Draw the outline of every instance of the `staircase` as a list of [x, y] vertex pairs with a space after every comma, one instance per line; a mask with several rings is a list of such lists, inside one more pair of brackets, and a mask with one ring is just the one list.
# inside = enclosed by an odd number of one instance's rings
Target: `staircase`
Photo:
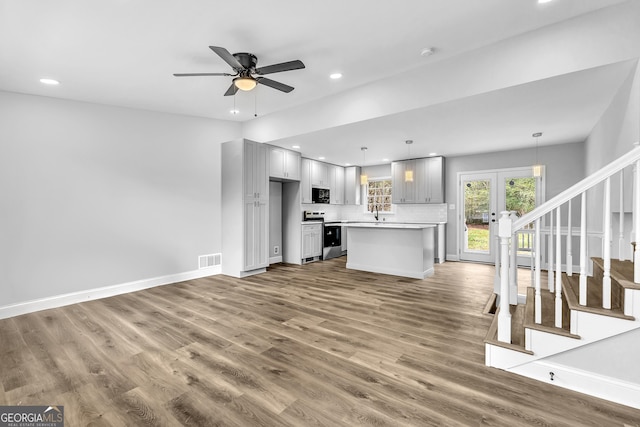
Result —
[[[496, 263], [496, 302], [493, 307], [494, 318], [485, 340], [485, 361], [487, 365], [640, 409], [640, 262], [635, 263], [624, 258], [640, 259], [640, 247], [633, 244], [640, 234], [640, 148], [636, 148], [519, 219], [511, 212], [502, 212], [499, 224], [499, 253]], [[531, 286], [527, 287], [525, 295], [518, 295], [518, 273], [517, 257], [520, 232], [530, 234], [533, 228], [533, 243], [531, 247]], [[588, 231], [588, 222], [587, 197], [594, 197], [596, 204], [602, 199], [602, 231]], [[625, 185], [632, 189], [633, 224], [625, 214]], [[613, 242], [612, 218], [618, 219], [616, 238], [617, 259], [611, 257]], [[613, 179], [618, 186], [619, 202], [613, 207], [611, 201], [611, 184]], [[578, 266], [574, 266], [573, 246], [579, 246]], [[573, 226], [577, 218], [579, 227]]]

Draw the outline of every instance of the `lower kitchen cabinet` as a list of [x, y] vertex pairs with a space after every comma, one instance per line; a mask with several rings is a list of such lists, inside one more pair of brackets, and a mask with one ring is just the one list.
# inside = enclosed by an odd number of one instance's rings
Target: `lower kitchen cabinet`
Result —
[[323, 248], [322, 247], [322, 224], [302, 224], [302, 259], [305, 260], [310, 258], [321, 257]]
[[244, 218], [244, 271], [250, 271], [268, 266], [269, 261], [268, 240], [268, 215], [269, 209], [268, 200], [259, 200], [245, 201]]

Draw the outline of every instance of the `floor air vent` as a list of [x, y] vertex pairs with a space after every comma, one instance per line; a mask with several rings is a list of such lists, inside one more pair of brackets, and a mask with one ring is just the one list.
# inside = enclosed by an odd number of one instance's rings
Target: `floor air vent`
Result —
[[198, 257], [198, 261], [199, 269], [211, 267], [215, 266], [219, 266], [221, 263], [221, 254], [211, 254], [207, 255], [202, 255]]

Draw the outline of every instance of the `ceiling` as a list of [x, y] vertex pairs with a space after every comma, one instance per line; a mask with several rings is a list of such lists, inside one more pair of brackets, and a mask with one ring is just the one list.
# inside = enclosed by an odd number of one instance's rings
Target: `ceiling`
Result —
[[[281, 114], [392, 76], [402, 78], [414, 71], [500, 41], [618, 3], [624, 0], [559, 0], [539, 5], [536, 0], [470, 0], [378, 2], [373, 8], [368, 0], [305, 2], [297, 0], [222, 2], [192, 0], [185, 2], [162, 0], [116, 0], [108, 2], [88, 2], [84, 0], [38, 1], [0, 0], [0, 90], [202, 117], [244, 122], [275, 114]], [[630, 70], [631, 64], [618, 64], [538, 81], [528, 84], [347, 125], [322, 129], [294, 138], [303, 144], [304, 156], [331, 156], [334, 163], [360, 162], [359, 146], [385, 141], [420, 140], [411, 155], [436, 153], [450, 155], [504, 149], [512, 133], [528, 134], [553, 129], [555, 143], [570, 142], [585, 137]], [[209, 45], [223, 46], [231, 52], [251, 52], [258, 56], [258, 67], [300, 58], [307, 68], [268, 76], [296, 88], [289, 95], [264, 86], [232, 97], [222, 96], [230, 84], [231, 77], [175, 78], [171, 74], [190, 72], [229, 72], [231, 68], [209, 49]], [[408, 149], [399, 142], [397, 151], [376, 155], [396, 158]], [[44, 86], [37, 81], [45, 76], [62, 82], [57, 86]], [[293, 143], [291, 137], [269, 141], [285, 147]], [[420, 53], [424, 47], [435, 47], [435, 54], [424, 58]], [[530, 117], [540, 117], [541, 128], [533, 128]], [[328, 79], [332, 72], [342, 72], [341, 80]], [[594, 91], [591, 87], [594, 77], [601, 83]], [[509, 116], [508, 125], [494, 117]], [[417, 126], [427, 118], [431, 126]], [[492, 143], [487, 145], [484, 135], [491, 135]], [[238, 115], [229, 114], [232, 108], [240, 110]], [[562, 94], [554, 97], [542, 96], [549, 93]], [[326, 154], [327, 140], [333, 141]], [[571, 118], [562, 123], [557, 118]]]

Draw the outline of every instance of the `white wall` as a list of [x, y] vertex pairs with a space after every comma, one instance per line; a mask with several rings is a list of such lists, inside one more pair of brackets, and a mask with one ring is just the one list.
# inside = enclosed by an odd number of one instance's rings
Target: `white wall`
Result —
[[134, 281], [196, 270], [198, 255], [221, 252], [220, 175], [220, 143], [240, 136], [240, 126], [236, 123], [112, 107], [4, 92], [0, 92], [0, 244], [0, 307], [27, 301]]

